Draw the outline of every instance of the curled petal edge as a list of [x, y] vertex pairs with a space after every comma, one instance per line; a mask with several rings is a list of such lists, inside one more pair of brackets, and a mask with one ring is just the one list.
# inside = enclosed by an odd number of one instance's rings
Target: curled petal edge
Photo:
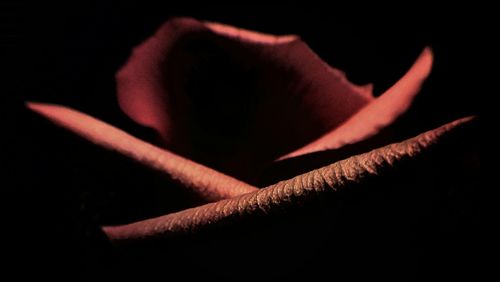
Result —
[[431, 47], [426, 47], [421, 53], [412, 66], [401, 79], [379, 97], [371, 102], [338, 127], [305, 146], [295, 151], [280, 158], [279, 160], [285, 159], [309, 153], [326, 150], [336, 149], [348, 144], [352, 144], [366, 139], [377, 134], [382, 129], [391, 124], [411, 106], [413, 100], [417, 95], [426, 79], [431, 72], [433, 63], [433, 53]]

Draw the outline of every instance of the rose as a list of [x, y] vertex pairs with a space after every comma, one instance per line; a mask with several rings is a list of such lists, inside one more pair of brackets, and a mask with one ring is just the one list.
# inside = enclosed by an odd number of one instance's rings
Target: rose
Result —
[[[390, 175], [409, 159], [427, 154], [441, 141], [457, 135], [470, 123], [470, 119], [459, 120], [404, 142], [391, 145], [326, 166], [258, 191], [254, 184], [259, 173], [266, 173], [266, 167], [274, 161], [288, 159], [314, 152], [329, 150], [341, 152], [346, 144], [356, 144], [364, 140], [382, 138], [381, 130], [389, 125], [408, 108], [431, 69], [432, 53], [427, 47], [413, 66], [401, 80], [379, 98], [373, 98], [369, 87], [360, 87], [349, 83], [341, 72], [326, 65], [303, 43], [294, 36], [279, 37], [260, 34], [214, 23], [202, 23], [187, 19], [179, 19], [165, 24], [156, 35], [137, 48], [129, 61], [117, 74], [119, 102], [123, 110], [138, 123], [155, 129], [159, 136], [157, 146], [149, 144], [105, 123], [65, 107], [38, 103], [28, 103], [29, 107], [58, 124], [103, 147], [117, 152], [164, 173], [173, 182], [192, 191], [203, 201], [215, 203], [128, 225], [103, 228], [107, 235], [114, 243], [168, 242], [192, 234], [207, 234], [216, 229], [226, 230], [255, 219], [266, 221], [291, 216], [297, 211], [307, 210], [316, 197], [328, 199], [343, 189], [355, 189], [368, 183], [377, 175]], [[234, 98], [235, 93], [242, 93], [242, 98]]]

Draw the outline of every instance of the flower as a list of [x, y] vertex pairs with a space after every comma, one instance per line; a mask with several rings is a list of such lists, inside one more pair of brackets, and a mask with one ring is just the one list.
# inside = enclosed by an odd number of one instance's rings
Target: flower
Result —
[[[473, 118], [463, 118], [405, 141], [391, 144], [384, 137], [384, 130], [406, 111], [431, 72], [433, 55], [429, 47], [425, 48], [405, 75], [377, 99], [372, 94], [372, 85], [358, 86], [350, 83], [343, 72], [326, 64], [296, 35], [277, 36], [258, 33], [221, 24], [181, 18], [167, 22], [153, 36], [136, 48], [128, 61], [116, 74], [117, 96], [121, 109], [138, 124], [154, 129], [158, 137], [154, 144], [146, 142], [104, 122], [65, 106], [29, 102], [28, 107], [46, 118], [103, 148], [116, 152], [164, 174], [171, 182], [190, 191], [206, 204], [163, 216], [125, 225], [102, 227], [105, 234], [117, 246], [169, 242], [196, 234], [210, 234], [211, 230], [232, 228], [255, 220], [264, 222], [300, 212], [307, 207], [315, 206], [317, 199], [330, 199], [345, 190], [371, 185], [381, 175], [392, 175], [410, 159], [422, 157], [452, 136], [459, 136], [472, 122]], [[339, 157], [326, 166], [316, 167], [310, 171], [276, 179], [276, 183], [260, 190], [259, 180], [272, 166], [328, 151], [340, 152], [349, 146], [376, 139], [384, 140], [364, 148], [363, 154], [355, 154], [345, 159]], [[372, 147], [381, 143], [387, 146]]]

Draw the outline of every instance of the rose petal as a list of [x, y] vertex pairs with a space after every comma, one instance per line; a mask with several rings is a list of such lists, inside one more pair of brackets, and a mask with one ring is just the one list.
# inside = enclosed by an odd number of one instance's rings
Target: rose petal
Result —
[[205, 23], [190, 19], [175, 19], [164, 24], [155, 35], [136, 48], [128, 62], [117, 74], [118, 99], [122, 110], [138, 123], [156, 129], [163, 139], [165, 147], [185, 156], [240, 178], [246, 179], [261, 166], [319, 137], [343, 122], [373, 99], [370, 87], [359, 87], [349, 83], [342, 72], [328, 66], [303, 42], [294, 36], [275, 36], [262, 34], [215, 23]]
[[78, 135], [98, 145], [121, 154], [151, 168], [162, 172], [175, 181], [194, 192], [203, 199], [207, 201], [214, 201], [229, 198], [253, 191], [258, 189], [245, 183], [186, 159], [171, 152], [157, 147], [136, 138], [119, 129], [85, 114], [63, 106], [39, 103], [29, 102], [28, 107], [56, 124], [73, 132]]
[[163, 216], [121, 226], [112, 226], [103, 228], [108, 237], [116, 244], [129, 243], [143, 243], [149, 240], [164, 240], [170, 237], [175, 236], [195, 233], [210, 227], [227, 225], [236, 221], [255, 219], [263, 215], [267, 217], [272, 214], [297, 209], [309, 202], [343, 190], [347, 188], [351, 189], [364, 183], [380, 174], [387, 174], [392, 170], [396, 170], [402, 163], [421, 155], [435, 147], [435, 145], [449, 137], [455, 135], [472, 122], [473, 118], [469, 117], [452, 122], [433, 130], [424, 133], [400, 143], [395, 143], [364, 154], [354, 156], [324, 167], [276, 184], [252, 193]]
[[313, 152], [339, 148], [347, 144], [353, 144], [366, 139], [378, 133], [384, 128], [391, 124], [410, 107], [411, 103], [418, 93], [423, 83], [431, 72], [433, 59], [432, 51], [428, 46], [422, 52], [413, 65], [401, 79], [383, 94], [350, 118], [340, 126], [334, 129], [320, 138], [300, 149], [289, 154], [279, 159], [284, 159]]

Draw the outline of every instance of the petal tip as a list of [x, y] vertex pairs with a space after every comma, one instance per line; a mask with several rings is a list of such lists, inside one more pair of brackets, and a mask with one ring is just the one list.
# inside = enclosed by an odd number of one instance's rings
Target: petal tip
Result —
[[28, 101], [26, 101], [25, 104], [26, 107], [36, 113], [46, 116], [50, 116], [51, 113], [53, 109], [57, 107], [56, 105], [49, 104], [40, 102]]
[[424, 80], [430, 73], [432, 69], [433, 65], [434, 57], [434, 53], [431, 47], [430, 46], [426, 46], [420, 54], [417, 60], [414, 65], [417, 68], [418, 74], [419, 72]]

